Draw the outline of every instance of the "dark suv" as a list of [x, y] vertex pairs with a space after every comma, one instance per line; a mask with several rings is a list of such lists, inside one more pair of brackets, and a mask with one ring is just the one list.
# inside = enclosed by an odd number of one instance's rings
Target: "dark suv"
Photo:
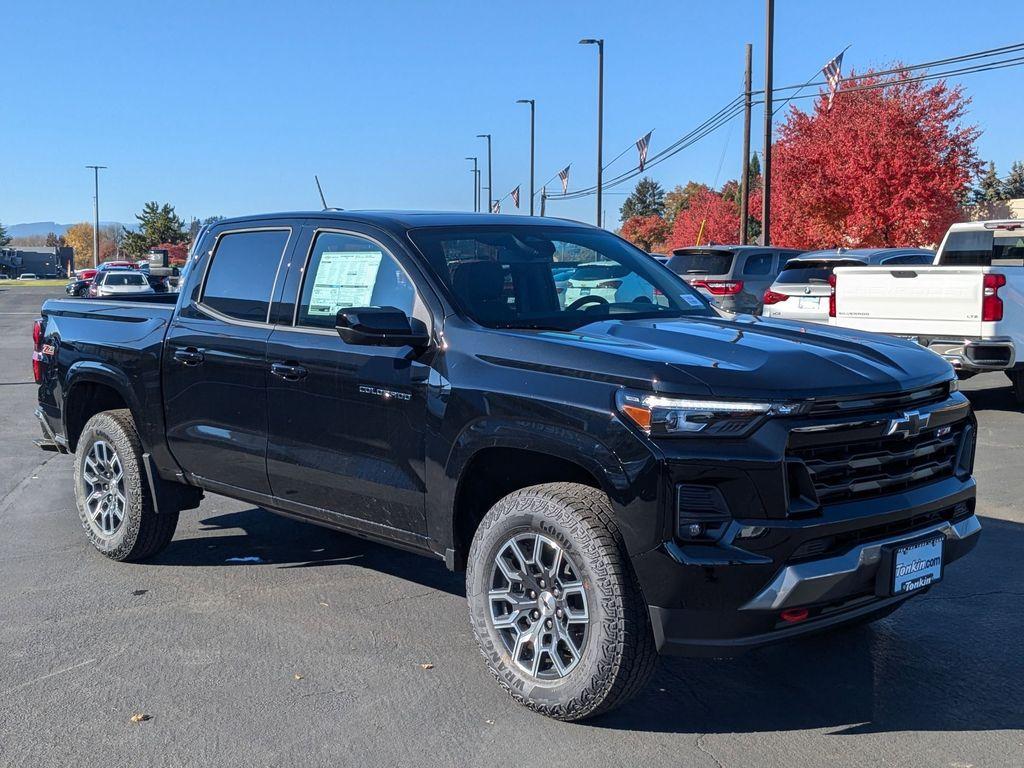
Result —
[[801, 250], [749, 245], [710, 245], [675, 249], [665, 264], [720, 308], [729, 312], [759, 314], [763, 307], [763, 294], [772, 284], [789, 259], [800, 254]]
[[[910, 342], [837, 329], [722, 315], [679, 277], [611, 232], [567, 221], [506, 215], [327, 212], [256, 216], [220, 221], [198, 237], [178, 294], [46, 302], [34, 329], [34, 363], [44, 447], [75, 453], [75, 490], [83, 528], [96, 549], [117, 561], [154, 558], [171, 543], [180, 510], [196, 507], [207, 490], [442, 559], [450, 569], [467, 569], [466, 590], [473, 629], [490, 670], [514, 699], [555, 718], [576, 720], [609, 710], [644, 686], [658, 651], [720, 655], [888, 613], [946, 576], [944, 569], [977, 541], [973, 465], [975, 422], [948, 363]], [[617, 263], [621, 290], [561, 298], [555, 278], [584, 264]]]

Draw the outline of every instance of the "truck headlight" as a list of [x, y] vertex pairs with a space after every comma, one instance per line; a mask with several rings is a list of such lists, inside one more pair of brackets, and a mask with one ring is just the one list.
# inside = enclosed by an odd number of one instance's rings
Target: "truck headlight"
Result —
[[619, 390], [616, 395], [617, 410], [650, 435], [655, 436], [683, 436], [695, 434], [723, 436], [740, 436], [763, 419], [773, 415], [792, 415], [800, 409], [799, 404], [785, 403], [677, 398], [659, 395]]

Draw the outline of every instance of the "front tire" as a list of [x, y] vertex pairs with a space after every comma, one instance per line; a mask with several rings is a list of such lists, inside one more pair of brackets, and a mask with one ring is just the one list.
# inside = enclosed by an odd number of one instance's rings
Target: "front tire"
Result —
[[120, 561], [136, 561], [145, 559], [162, 551], [172, 539], [178, 520], [178, 509], [156, 511], [149, 487], [144, 477], [142, 448], [132, 416], [127, 408], [97, 413], [86, 424], [76, 446], [74, 482], [78, 509], [83, 528], [94, 547], [107, 557]]
[[556, 483], [529, 487], [505, 496], [483, 517], [470, 549], [467, 576], [467, 597], [473, 631], [492, 674], [512, 698], [539, 713], [564, 721], [576, 721], [606, 713], [642, 690], [654, 669], [656, 652], [646, 604], [635, 578], [606, 495], [594, 488], [572, 483]]

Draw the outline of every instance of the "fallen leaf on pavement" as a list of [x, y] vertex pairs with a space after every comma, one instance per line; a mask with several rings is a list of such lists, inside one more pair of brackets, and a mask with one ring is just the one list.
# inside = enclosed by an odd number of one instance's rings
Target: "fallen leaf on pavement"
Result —
[[143, 713], [136, 713], [131, 716], [130, 721], [133, 723], [137, 723], [147, 721], [153, 718], [151, 715]]
[[433, 669], [434, 665], [431, 663], [422, 663], [419, 665], [421, 669], [428, 670]]
[[295, 680], [301, 680], [303, 679], [303, 675], [299, 674], [294, 674], [293, 676]]

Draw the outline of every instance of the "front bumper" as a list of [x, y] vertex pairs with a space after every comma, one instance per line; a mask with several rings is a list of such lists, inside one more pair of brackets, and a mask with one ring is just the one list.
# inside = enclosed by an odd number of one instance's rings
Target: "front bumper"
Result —
[[[735, 611], [648, 606], [659, 652], [695, 656], [731, 656], [761, 646], [817, 632], [862, 619], [885, 615], [915, 595], [927, 592], [930, 587], [908, 595], [887, 596], [876, 594], [876, 577], [881, 566], [883, 547], [940, 532], [945, 535], [944, 566], [964, 556], [976, 545], [981, 528], [977, 517], [973, 514], [957, 522], [943, 521], [898, 535], [863, 543], [840, 555], [783, 566], [757, 594]], [[809, 617], [798, 623], [786, 623], [780, 616], [782, 611], [796, 607], [809, 609]]]

